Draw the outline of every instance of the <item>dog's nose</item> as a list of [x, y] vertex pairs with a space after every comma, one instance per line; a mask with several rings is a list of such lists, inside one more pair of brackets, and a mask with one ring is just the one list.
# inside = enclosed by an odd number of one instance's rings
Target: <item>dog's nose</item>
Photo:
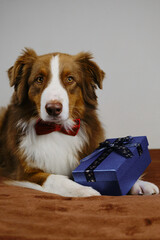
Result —
[[52, 102], [47, 103], [45, 107], [48, 114], [51, 116], [57, 117], [62, 111], [62, 104], [60, 102], [56, 101], [52, 101]]

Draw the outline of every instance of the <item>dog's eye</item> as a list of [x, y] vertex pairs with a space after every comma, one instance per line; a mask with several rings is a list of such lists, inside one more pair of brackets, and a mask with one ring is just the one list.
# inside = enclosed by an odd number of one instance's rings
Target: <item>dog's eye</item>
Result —
[[43, 83], [44, 78], [41, 76], [40, 76], [35, 79], [36, 81], [36, 83], [41, 84]]
[[67, 78], [67, 82], [68, 84], [72, 84], [74, 80], [75, 79], [71, 76], [68, 76]]

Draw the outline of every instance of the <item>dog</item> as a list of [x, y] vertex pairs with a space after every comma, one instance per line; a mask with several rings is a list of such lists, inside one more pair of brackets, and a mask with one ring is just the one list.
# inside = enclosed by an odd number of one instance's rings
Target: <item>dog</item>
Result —
[[[34, 50], [26, 48], [16, 61], [14, 65], [8, 71], [8, 75], [10, 82], [10, 86], [15, 88], [9, 106], [1, 109], [0, 114], [0, 175], [9, 178], [12, 184], [22, 186], [69, 197], [80, 197], [97, 196], [101, 194], [90, 187], [83, 186], [77, 183], [72, 180], [72, 170], [78, 166], [80, 159], [90, 154], [99, 144], [105, 140], [104, 131], [97, 115], [97, 104], [96, 87], [102, 89], [102, 84], [105, 74], [93, 60], [91, 54], [87, 52], [82, 52], [76, 55], [63, 54], [59, 52], [38, 56]], [[130, 194], [158, 194], [159, 190], [157, 186], [151, 183], [138, 180], [132, 188]]]

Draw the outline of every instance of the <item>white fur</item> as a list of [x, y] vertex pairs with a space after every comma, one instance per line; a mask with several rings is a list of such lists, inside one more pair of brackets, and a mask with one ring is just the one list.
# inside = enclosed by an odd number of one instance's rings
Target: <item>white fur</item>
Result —
[[100, 193], [90, 187], [86, 187], [79, 184], [69, 179], [65, 176], [57, 175], [53, 175], [53, 174], [49, 176], [46, 181], [43, 185], [42, 187], [44, 192], [49, 192], [57, 194], [68, 197], [83, 197], [96, 196], [100, 196]]
[[52, 121], [53, 119], [53, 115], [52, 117], [48, 115], [45, 108], [46, 104], [52, 101], [57, 101], [61, 103], [63, 108], [62, 107], [62, 112], [54, 120], [54, 122], [61, 123], [68, 119], [69, 115], [69, 101], [67, 92], [63, 86], [62, 86], [59, 74], [59, 56], [57, 55], [51, 59], [51, 74], [52, 76], [50, 82], [43, 92], [41, 98], [41, 118], [45, 121]]
[[26, 161], [29, 167], [38, 168], [46, 172], [64, 175], [71, 177], [72, 170], [77, 167], [79, 163], [78, 160], [77, 152], [81, 150], [81, 149], [87, 142], [87, 138], [82, 126], [76, 136], [71, 136], [58, 132], [54, 132], [49, 134], [37, 136], [35, 132], [34, 126], [36, 122], [32, 120], [28, 125], [28, 129], [25, 136], [21, 140], [20, 147], [26, 158]]
[[136, 182], [131, 189], [130, 193], [133, 195], [148, 195], [159, 194], [159, 190], [157, 186], [154, 184], [146, 181], [138, 180]]
[[22, 131], [23, 132], [25, 132], [28, 126], [28, 124], [21, 119], [20, 119], [17, 124], [16, 126], [18, 130], [19, 127]]

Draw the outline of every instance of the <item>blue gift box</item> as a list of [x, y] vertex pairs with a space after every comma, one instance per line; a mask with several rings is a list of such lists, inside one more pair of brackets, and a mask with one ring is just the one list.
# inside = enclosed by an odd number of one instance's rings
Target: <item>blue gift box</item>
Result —
[[139, 137], [130, 137], [114, 139], [109, 139], [102, 143], [100, 145], [94, 152], [80, 161], [80, 165], [72, 172], [74, 180], [78, 183], [86, 186], [90, 186], [97, 190], [103, 195], [111, 195], [115, 196], [122, 195], [126, 195], [129, 191], [136, 181], [141, 175], [147, 167], [150, 164], [151, 160], [148, 149], [148, 142], [146, 136], [141, 136]]

